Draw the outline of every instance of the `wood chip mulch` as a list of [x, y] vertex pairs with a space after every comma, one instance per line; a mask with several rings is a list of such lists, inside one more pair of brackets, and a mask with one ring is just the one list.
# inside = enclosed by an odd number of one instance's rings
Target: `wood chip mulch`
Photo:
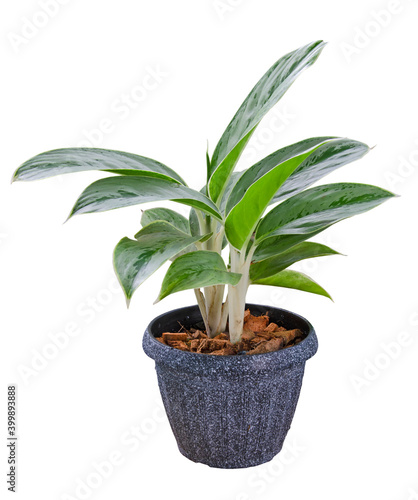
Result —
[[290, 347], [299, 343], [305, 336], [301, 330], [297, 329], [288, 330], [270, 321], [268, 314], [259, 316], [251, 315], [249, 308], [245, 313], [242, 340], [236, 344], [231, 344], [228, 333], [221, 333], [213, 338], [209, 338], [204, 331], [195, 328], [185, 329], [183, 326], [180, 331], [176, 333], [170, 332], [164, 332], [161, 337], [155, 338], [160, 342], [174, 348], [184, 351], [208, 354], [213, 355], [233, 355], [242, 354], [251, 355], [271, 352]]

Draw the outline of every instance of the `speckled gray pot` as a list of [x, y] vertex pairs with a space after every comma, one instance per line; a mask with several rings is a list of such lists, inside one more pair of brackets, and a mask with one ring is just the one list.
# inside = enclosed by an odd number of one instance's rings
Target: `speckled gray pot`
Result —
[[286, 310], [251, 304], [247, 304], [253, 314], [264, 314], [268, 310], [271, 320], [289, 329], [298, 328], [307, 333], [307, 337], [297, 345], [277, 352], [248, 356], [214, 356], [181, 351], [162, 344], [153, 338], [166, 331], [178, 331], [178, 322], [187, 327], [195, 325], [202, 320], [197, 306], [187, 307], [171, 311], [158, 317], [151, 322], [144, 334], [143, 345], [146, 354], [155, 360], [159, 386], [167, 415], [181, 453], [192, 461], [220, 468], [241, 468], [253, 466], [269, 461], [280, 451], [292, 421], [301, 388], [306, 360], [317, 352], [317, 337], [311, 324], [303, 318]]

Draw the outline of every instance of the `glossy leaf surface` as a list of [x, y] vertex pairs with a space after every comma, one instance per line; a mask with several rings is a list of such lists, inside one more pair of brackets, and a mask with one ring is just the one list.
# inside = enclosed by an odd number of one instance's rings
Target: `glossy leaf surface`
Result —
[[213, 202], [204, 195], [192, 189], [172, 181], [164, 179], [136, 176], [114, 176], [102, 179], [93, 183], [85, 189], [78, 199], [71, 212], [70, 217], [76, 214], [100, 212], [117, 208], [120, 208], [153, 201], [169, 200], [174, 201], [197, 208], [213, 216], [219, 220], [223, 219], [222, 218]]
[[228, 240], [233, 246], [239, 250], [248, 242], [256, 227], [260, 219], [276, 192], [289, 176], [314, 150], [312, 150], [291, 158], [271, 168], [271, 169], [247, 188], [241, 199], [231, 210], [226, 218], [225, 225], [226, 235]]
[[338, 183], [325, 185], [309, 189], [288, 199], [269, 212], [263, 219], [257, 230], [256, 237], [258, 241], [270, 236], [289, 234], [308, 234], [316, 231], [318, 232], [337, 222], [352, 216], [363, 213], [375, 207], [394, 196], [394, 194], [375, 186], [351, 183]]
[[251, 91], [227, 127], [216, 147], [211, 162], [211, 176], [209, 186], [210, 197], [216, 202], [221, 194], [227, 180], [254, 130], [265, 115], [280, 99], [303, 70], [315, 62], [325, 45], [323, 41], [317, 41], [289, 53], [280, 59], [268, 70]]
[[98, 170], [113, 172], [120, 174], [133, 175], [137, 174], [169, 179], [173, 179], [180, 183], [185, 184], [183, 180], [178, 174], [168, 167], [158, 161], [145, 157], [129, 153], [117, 151], [95, 148], [65, 148], [45, 152], [34, 157], [23, 163], [16, 171], [12, 180], [29, 181], [47, 178], [55, 175], [85, 171]]
[[252, 284], [274, 286], [299, 290], [324, 296], [328, 298], [332, 299], [328, 292], [317, 283], [305, 274], [291, 270], [284, 270], [277, 274], [263, 279], [252, 281]]
[[284, 252], [259, 262], [253, 263], [250, 268], [250, 277], [251, 281], [269, 277], [277, 274], [293, 264], [302, 260], [317, 257], [333, 255], [338, 255], [339, 253], [325, 245], [312, 242], [303, 242]]
[[135, 241], [125, 237], [118, 243], [114, 251], [114, 266], [117, 275], [128, 301], [130, 300], [135, 290], [152, 274], [168, 260], [200, 239], [200, 237], [194, 237], [181, 231], [167, 222], [157, 221], [151, 223], [145, 227], [135, 235]]
[[163, 282], [158, 301], [175, 292], [191, 289], [207, 287], [222, 284], [226, 284], [237, 285], [241, 277], [240, 274], [228, 272], [222, 258], [218, 253], [209, 251], [199, 251], [185, 254], [174, 261], [168, 270]]
[[311, 149], [316, 148], [289, 177], [283, 184], [270, 202], [277, 202], [305, 189], [333, 171], [364, 156], [369, 150], [368, 146], [360, 142], [344, 138], [326, 137], [319, 137], [304, 140], [276, 151], [245, 171], [237, 183], [227, 203], [227, 214], [242, 198], [249, 186], [277, 165], [288, 159]]
[[371, 150], [366, 144], [346, 138], [335, 138], [335, 139], [321, 146], [308, 158], [299, 167], [286, 181], [273, 198], [271, 203], [275, 203], [291, 196], [307, 188], [325, 176], [337, 169], [347, 164], [355, 161], [361, 158]]
[[300, 234], [282, 235], [270, 237], [267, 238], [257, 245], [252, 259], [255, 262], [264, 260], [286, 251], [298, 244], [316, 235], [319, 231], [307, 234]]
[[184, 216], [173, 210], [165, 208], [154, 208], [143, 211], [141, 218], [141, 224], [143, 227], [156, 221], [165, 221], [169, 223], [178, 229], [186, 233], [190, 233], [189, 222]]

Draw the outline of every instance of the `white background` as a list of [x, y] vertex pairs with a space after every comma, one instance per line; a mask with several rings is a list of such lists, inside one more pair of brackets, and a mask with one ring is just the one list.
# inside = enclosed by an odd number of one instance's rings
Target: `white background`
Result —
[[[2, 398], [1, 413], [1, 495], [7, 493], [5, 473], [6, 449], [5, 403], [7, 383], [19, 385], [19, 462], [18, 497], [23, 500], [85, 498], [112, 499], [163, 498], [236, 500], [285, 498], [412, 500], [418, 498], [417, 449], [418, 301], [416, 293], [416, 232], [418, 169], [417, 88], [418, 7], [415, 1], [330, 0], [282, 2], [263, 0], [154, 0], [150, 1], [56, 0], [46, 16], [39, 0], [1, 1], [2, 116], [0, 186], [0, 273]], [[318, 38], [330, 42], [315, 66], [305, 72], [260, 126], [240, 166], [244, 167], [282, 146], [312, 136], [339, 134], [377, 146], [367, 157], [330, 175], [325, 182], [350, 181], [376, 184], [402, 195], [369, 213], [341, 223], [316, 238], [347, 255], [320, 259], [298, 266], [328, 289], [336, 302], [301, 292], [255, 287], [249, 291], [249, 301], [284, 307], [306, 316], [316, 328], [320, 344], [319, 353], [308, 362], [300, 402], [283, 451], [272, 463], [248, 470], [218, 470], [190, 462], [179, 453], [161, 407], [153, 363], [141, 350], [143, 328], [158, 313], [195, 302], [192, 291], [176, 294], [153, 306], [164, 270], [151, 277], [135, 295], [129, 312], [114, 279], [111, 259], [113, 247], [122, 236], [132, 236], [139, 229], [140, 207], [77, 217], [63, 224], [78, 194], [101, 173], [83, 173], [43, 181], [10, 185], [11, 174], [20, 163], [44, 150], [78, 145], [89, 138], [92, 145], [138, 153], [159, 160], [180, 172], [192, 187], [200, 188], [204, 180], [206, 139], [211, 151], [244, 97], [272, 63], [285, 53]], [[117, 457], [117, 463], [104, 479], [94, 467]], [[151, 70], [160, 74], [152, 91], [140, 89]], [[136, 96], [135, 109], [120, 108], [124, 93]], [[52, 336], [68, 344], [58, 349], [51, 348]]]

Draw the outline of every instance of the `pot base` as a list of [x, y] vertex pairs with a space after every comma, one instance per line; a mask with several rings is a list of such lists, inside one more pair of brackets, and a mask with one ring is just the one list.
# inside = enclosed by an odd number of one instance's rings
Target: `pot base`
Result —
[[229, 466], [224, 464], [220, 465], [216, 462], [211, 462], [211, 463], [199, 461], [195, 460], [193, 456], [189, 456], [186, 451], [182, 449], [180, 445], [177, 446], [181, 454], [186, 458], [196, 463], [200, 463], [208, 466], [212, 468], [231, 469], [240, 469], [253, 467], [261, 465], [269, 462], [274, 459], [281, 450], [281, 449], [276, 453], [272, 454], [271, 456], [267, 456], [263, 457], [263, 460], [257, 459], [253, 461], [255, 462], [248, 461], [240, 463], [239, 461], [233, 465]]

